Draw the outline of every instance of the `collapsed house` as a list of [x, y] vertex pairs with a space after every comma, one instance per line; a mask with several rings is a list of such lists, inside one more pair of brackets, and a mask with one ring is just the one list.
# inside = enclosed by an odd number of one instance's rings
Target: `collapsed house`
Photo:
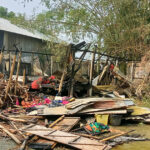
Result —
[[[0, 132], [2, 137], [6, 136], [11, 138], [20, 148], [22, 150], [29, 146], [32, 148], [52, 149], [56, 146], [57, 142], [68, 146], [72, 149], [95, 150], [106, 150], [110, 149], [114, 146], [123, 142], [115, 142], [116, 137], [126, 138], [125, 142], [132, 140], [143, 141], [148, 139], [140, 137], [132, 137], [125, 136], [129, 133], [134, 131], [132, 130], [125, 132], [108, 127], [109, 124], [114, 125], [120, 125], [122, 120], [135, 120], [140, 122], [149, 123], [150, 121], [150, 110], [146, 108], [141, 108], [135, 105], [132, 99], [130, 99], [130, 89], [133, 83], [131, 79], [122, 73], [117, 66], [111, 66], [112, 64], [107, 62], [103, 62], [103, 66], [100, 72], [94, 73], [95, 67], [99, 65], [95, 59], [95, 52], [89, 50], [90, 45], [85, 42], [82, 42], [78, 44], [69, 44], [66, 52], [66, 56], [64, 60], [64, 65], [60, 72], [55, 73], [59, 87], [54, 86], [54, 88], [57, 92], [53, 96], [50, 92], [46, 94], [42, 91], [35, 91], [37, 92], [30, 91], [28, 86], [23, 83], [18, 82], [18, 73], [15, 81], [12, 79], [12, 75], [15, 71], [15, 57], [13, 57], [5, 51], [2, 68], [2, 70], [11, 66], [9, 80], [4, 80], [5, 70], [0, 76], [0, 105], [1, 109], [0, 118], [0, 128], [2, 132]], [[13, 49], [12, 45], [15, 43], [20, 42], [20, 47], [15, 46], [16, 49], [22, 49], [26, 51], [21, 57], [18, 55], [22, 60], [27, 60], [27, 66], [22, 64], [21, 69], [31, 69], [33, 59], [32, 58], [31, 53], [26, 53], [29, 51], [38, 52], [44, 45], [41, 36], [36, 35], [15, 26], [4, 20], [0, 23], [1, 45], [1, 49], [5, 50], [5, 49]], [[83, 61], [87, 52], [93, 53], [91, 61]], [[75, 57], [76, 52], [82, 52], [81, 56], [77, 59]], [[14, 51], [8, 51], [8, 53], [14, 53]], [[17, 71], [18, 69], [19, 60], [16, 69]], [[4, 23], [9, 26], [4, 27]], [[41, 85], [40, 86], [48, 87], [45, 85]], [[102, 136], [107, 133], [106, 137]], [[4, 49], [3, 45], [7, 45]], [[31, 71], [28, 71], [29, 76]], [[128, 93], [125, 96], [124, 93]]]

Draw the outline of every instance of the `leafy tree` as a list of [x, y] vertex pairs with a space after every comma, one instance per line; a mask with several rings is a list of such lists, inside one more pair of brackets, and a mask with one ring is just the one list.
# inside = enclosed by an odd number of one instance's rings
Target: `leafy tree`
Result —
[[3, 18], [7, 17], [7, 13], [8, 13], [6, 8], [2, 7], [0, 7], [0, 17], [5, 17]]
[[7, 8], [1, 7], [0, 5], [0, 17], [3, 18], [9, 18], [7, 19], [12, 18], [16, 17], [15, 16], [15, 13], [11, 11], [12, 12], [8, 12]]
[[150, 31], [150, 4], [149, 0], [88, 0], [41, 0], [46, 6], [49, 10], [36, 16], [34, 22], [39, 30], [46, 33], [53, 35], [59, 35], [60, 33], [64, 33], [69, 36], [76, 40], [87, 37], [93, 39], [97, 39], [95, 41], [100, 49], [102, 51], [115, 56], [121, 56], [127, 58], [135, 59], [141, 57], [145, 52], [149, 50], [150, 38], [149, 29]]
[[71, 35], [75, 39], [77, 39], [85, 36], [91, 38], [92, 36], [96, 37], [96, 43], [100, 46], [101, 51], [105, 51], [110, 54], [120, 56], [131, 58], [137, 58], [144, 54], [145, 51], [149, 50], [149, 28], [150, 4], [149, 0], [90, 0], [42, 0], [50, 10], [44, 14], [45, 21], [55, 28], [55, 31], [61, 32], [65, 31], [66, 34]]

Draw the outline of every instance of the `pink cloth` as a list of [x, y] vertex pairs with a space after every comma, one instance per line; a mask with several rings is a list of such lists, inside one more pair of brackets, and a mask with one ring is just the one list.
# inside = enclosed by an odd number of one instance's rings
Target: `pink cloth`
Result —
[[16, 100], [16, 105], [19, 106], [19, 101], [17, 97]]
[[47, 98], [45, 98], [44, 104], [50, 104], [51, 102], [51, 100]]
[[63, 100], [62, 103], [64, 105], [68, 104], [69, 102], [65, 100]]

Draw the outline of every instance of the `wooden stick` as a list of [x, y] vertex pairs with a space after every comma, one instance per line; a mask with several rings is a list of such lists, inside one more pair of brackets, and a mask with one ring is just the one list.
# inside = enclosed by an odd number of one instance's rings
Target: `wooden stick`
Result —
[[51, 63], [51, 69], [50, 67], [51, 71], [51, 75], [53, 75], [53, 57], [51, 55], [50, 59]]
[[76, 136], [67, 136], [63, 135], [65, 136], [61, 135], [50, 135], [48, 136], [57, 137], [78, 137]]
[[2, 63], [3, 55], [3, 51], [1, 51], [0, 58], [0, 65]]
[[49, 128], [51, 128], [55, 125], [60, 121], [63, 119], [64, 119], [65, 115], [62, 116], [55, 121], [51, 124], [50, 123]]
[[25, 121], [27, 120], [13, 118], [7, 117], [1, 114], [0, 115], [0, 119], [7, 121], [13, 121], [26, 123], [30, 121], [29, 120]]
[[23, 87], [25, 85], [25, 81], [26, 71], [24, 68], [23, 75]]
[[16, 125], [11, 121], [10, 120], [11, 125], [15, 128], [13, 129], [17, 129], [16, 130], [23, 138], [27, 138], [26, 137], [20, 130], [19, 131]]
[[135, 131], [136, 130], [132, 130], [127, 132], [116, 134], [118, 135], [114, 135], [101, 140], [100, 141], [100, 142], [104, 142], [118, 137], [124, 135], [125, 135], [131, 132]]
[[102, 144], [93, 144], [83, 143], [79, 143], [71, 142], [68, 144], [77, 145], [89, 145], [98, 146], [102, 146]]
[[59, 93], [60, 94], [62, 90], [63, 83], [65, 76], [66, 72], [65, 69], [64, 69], [61, 79], [59, 86], [58, 94]]
[[24, 140], [22, 144], [18, 150], [24, 150], [26, 147], [27, 142], [30, 138], [30, 137], [34, 136], [32, 134], [30, 135], [28, 135], [25, 140]]
[[95, 49], [94, 52], [92, 55], [91, 65], [90, 70], [90, 79], [89, 80], [91, 87], [89, 90], [89, 96], [92, 96], [92, 80], [94, 67], [95, 55]]
[[98, 137], [90, 135], [79, 133], [72, 132], [73, 134], [81, 136], [90, 138], [100, 140], [100, 137]]
[[20, 51], [18, 58], [19, 56], [17, 68], [16, 77], [15, 90], [15, 94], [16, 96], [17, 89], [17, 85], [19, 72], [21, 60], [22, 53]]
[[12, 76], [14, 71], [16, 59], [16, 55], [15, 54], [13, 61], [13, 63], [11, 67], [11, 70], [8, 83], [6, 89], [5, 97], [4, 100], [6, 100], [6, 98], [7, 98], [10, 87], [12, 79]]
[[99, 75], [98, 83], [100, 83], [106, 72], [109, 66], [107, 64], [103, 69], [102, 73]]
[[17, 140], [17, 136], [16, 138], [15, 135], [14, 135], [7, 130], [6, 128], [1, 125], [0, 124], [0, 128], [12, 138], [17, 144], [21, 144], [21, 142], [18, 138]]

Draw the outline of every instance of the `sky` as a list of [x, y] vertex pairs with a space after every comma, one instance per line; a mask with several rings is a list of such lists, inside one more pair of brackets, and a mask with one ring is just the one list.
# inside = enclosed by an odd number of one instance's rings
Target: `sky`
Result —
[[41, 12], [47, 9], [46, 8], [42, 3], [41, 5], [40, 0], [32, 0], [31, 2], [27, 2], [23, 3], [23, 0], [0, 0], [0, 6], [6, 7], [9, 10], [7, 11], [12, 11], [16, 13], [20, 13], [24, 14], [25, 13], [27, 17], [29, 17], [33, 15], [35, 11], [36, 14]]

